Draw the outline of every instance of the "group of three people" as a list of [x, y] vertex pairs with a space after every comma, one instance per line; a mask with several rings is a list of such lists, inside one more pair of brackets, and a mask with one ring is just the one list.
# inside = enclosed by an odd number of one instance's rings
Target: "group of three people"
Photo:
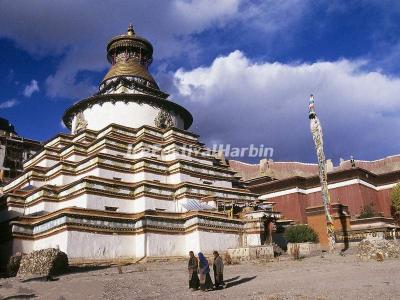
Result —
[[214, 289], [218, 289], [222, 288], [224, 284], [223, 279], [223, 271], [224, 265], [222, 259], [217, 251], [213, 251], [214, 260], [213, 267], [215, 286], [211, 280], [209, 264], [207, 259], [202, 252], [198, 253], [198, 258], [195, 257], [194, 252], [190, 250], [189, 255], [188, 269], [189, 273], [189, 288], [196, 290], [200, 287], [201, 290], [205, 291]]

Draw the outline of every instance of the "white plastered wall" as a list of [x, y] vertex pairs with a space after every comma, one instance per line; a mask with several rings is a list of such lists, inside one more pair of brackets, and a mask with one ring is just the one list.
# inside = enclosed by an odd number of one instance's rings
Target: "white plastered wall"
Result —
[[68, 244], [67, 253], [70, 258], [99, 259], [108, 259], [128, 257], [136, 257], [136, 235], [116, 234], [108, 234], [92, 233], [76, 231], [70, 231], [68, 234]]
[[[99, 195], [91, 194], [82, 194], [72, 199], [58, 202], [46, 201], [42, 201], [25, 208], [25, 213], [27, 215], [43, 211], [50, 212], [56, 211], [68, 207], [76, 207], [99, 210], [105, 210], [105, 206], [112, 207], [116, 207], [118, 212], [129, 213], [139, 213], [148, 210], [152, 210], [159, 209], [174, 212], [176, 211], [176, 204], [174, 201], [157, 199], [148, 197], [130, 198], [119, 198]], [[0, 219], [9, 219], [11, 213], [5, 210], [0, 212]], [[21, 215], [24, 210], [21, 208]], [[13, 212], [16, 208], [12, 208]]]
[[51, 212], [61, 209], [74, 206], [84, 208], [89, 208], [87, 200], [88, 196], [87, 194], [83, 194], [75, 198], [69, 200], [56, 202], [48, 201], [43, 201], [39, 202], [36, 204], [25, 208], [25, 214], [27, 215], [42, 211]]
[[84, 156], [76, 154], [73, 154], [71, 155], [65, 159], [66, 161], [77, 162], [78, 162], [86, 158], [86, 156]]
[[134, 213], [135, 211], [135, 206], [134, 202], [137, 200], [131, 199], [125, 199], [109, 197], [104, 197], [104, 196], [88, 194], [87, 197], [87, 208], [92, 209], [105, 210], [105, 206], [112, 207], [116, 207], [118, 208], [117, 212]]
[[176, 205], [174, 201], [166, 200], [161, 200], [148, 197], [140, 197], [138, 198], [137, 198], [133, 201], [134, 205], [134, 209], [133, 213], [137, 213], [142, 212], [146, 210], [151, 210], [160, 209], [168, 211], [173, 212], [176, 210]]
[[45, 159], [36, 164], [35, 165], [42, 167], [47, 167], [45, 168], [51, 167], [57, 163], [58, 161], [50, 159]]
[[234, 233], [226, 233], [196, 230], [185, 234], [150, 233], [132, 234], [108, 234], [89, 232], [70, 230], [72, 231], [63, 231], [54, 235], [34, 240], [27, 240], [13, 239], [13, 253], [20, 252], [28, 253], [32, 251], [47, 248], [57, 248], [66, 253], [69, 258], [78, 259], [114, 259], [128, 257], [133, 257], [140, 258], [145, 256], [152, 257], [179, 256], [187, 256], [189, 251], [209, 253], [215, 250], [220, 251], [225, 251], [229, 248], [236, 248], [240, 246], [241, 235]]
[[251, 234], [246, 234], [245, 239], [246, 237], [246, 245], [249, 246], [254, 246], [261, 245], [261, 239], [260, 234], [257, 234], [253, 233]]
[[[96, 104], [89, 108], [83, 111], [84, 118], [87, 122], [87, 129], [100, 130], [112, 123], [114, 123], [129, 127], [138, 128], [144, 125], [155, 126], [154, 121], [160, 110], [147, 104], [140, 104], [133, 102], [125, 103], [121, 101], [114, 103], [108, 102], [101, 104], [103, 105]], [[175, 124], [175, 127], [183, 129], [184, 123], [180, 117], [172, 113], [170, 114]], [[75, 128], [76, 120], [76, 116], [75, 116], [72, 123], [72, 128]]]
[[185, 249], [186, 251], [185, 242], [185, 236], [182, 234], [165, 234], [151, 233], [147, 233], [147, 256], [181, 256], [185, 255]]
[[215, 250], [220, 251], [225, 251], [229, 248], [235, 248], [240, 246], [240, 235], [235, 233], [226, 233], [206, 231], [199, 231], [199, 243], [201, 251], [206, 253], [210, 253]]

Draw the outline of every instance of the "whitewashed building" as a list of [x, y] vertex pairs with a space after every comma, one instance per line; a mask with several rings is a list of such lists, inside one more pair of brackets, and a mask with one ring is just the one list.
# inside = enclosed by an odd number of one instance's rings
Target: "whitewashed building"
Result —
[[[168, 95], [161, 91], [148, 71], [152, 58], [152, 45], [146, 40], [136, 35], [131, 26], [127, 33], [113, 38], [107, 46], [107, 56], [112, 66], [100, 85], [98, 93], [73, 105], [65, 112], [63, 120], [71, 130], [71, 134], [60, 134], [43, 145], [45, 149], [24, 163], [24, 173], [4, 187], [0, 204], [1, 248], [3, 253], [27, 252], [49, 247], [54, 247], [66, 252], [71, 259], [93, 260], [187, 255], [188, 250], [209, 252], [246, 245], [257, 245], [262, 244], [266, 218], [279, 216], [257, 202], [258, 195], [238, 186], [239, 179], [225, 161], [207, 149], [198, 140], [198, 136], [187, 131], [192, 122], [192, 116], [186, 109], [167, 99]], [[247, 209], [242, 218], [234, 217], [234, 207], [256, 207], [260, 208], [252, 219], [251, 209]]]

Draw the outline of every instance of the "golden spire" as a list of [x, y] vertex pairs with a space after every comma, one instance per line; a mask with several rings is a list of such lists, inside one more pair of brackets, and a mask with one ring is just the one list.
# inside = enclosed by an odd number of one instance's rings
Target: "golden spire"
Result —
[[150, 82], [150, 85], [158, 89], [157, 84], [149, 72], [148, 67], [151, 63], [153, 50], [151, 43], [138, 35], [137, 36], [131, 23], [128, 28], [125, 34], [119, 35], [110, 40], [107, 46], [107, 58], [112, 65], [102, 82], [114, 77], [138, 77]]
[[128, 35], [133, 36], [131, 35], [135, 35], [134, 28], [133, 30], [133, 25], [130, 23], [128, 27], [127, 34]]

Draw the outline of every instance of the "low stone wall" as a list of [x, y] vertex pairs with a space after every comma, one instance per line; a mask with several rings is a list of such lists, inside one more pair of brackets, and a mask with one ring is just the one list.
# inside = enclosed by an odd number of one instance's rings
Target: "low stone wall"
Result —
[[295, 245], [299, 246], [299, 256], [304, 256], [302, 257], [310, 256], [320, 251], [321, 251], [321, 245], [318, 243], [312, 243], [308, 242], [306, 243], [288, 243], [287, 246], [287, 250], [290, 255], [293, 255]]
[[346, 243], [351, 244], [357, 244], [364, 239], [377, 238], [385, 239], [389, 240], [394, 239], [400, 239], [400, 228], [380, 227], [375, 228], [366, 228], [362, 229], [350, 230], [346, 232], [340, 231], [336, 231], [336, 242], [346, 244]]
[[228, 249], [227, 252], [231, 258], [233, 260], [240, 261], [244, 261], [258, 259], [269, 259], [274, 257], [274, 253], [273, 246], [271, 245], [265, 245], [263, 246], [241, 247], [232, 249]]
[[378, 228], [388, 228], [388, 229], [392, 228], [392, 229], [397, 227], [395, 223], [393, 218], [381, 217], [370, 217], [372, 218], [354, 219], [350, 220], [351, 230], [366, 230]]

